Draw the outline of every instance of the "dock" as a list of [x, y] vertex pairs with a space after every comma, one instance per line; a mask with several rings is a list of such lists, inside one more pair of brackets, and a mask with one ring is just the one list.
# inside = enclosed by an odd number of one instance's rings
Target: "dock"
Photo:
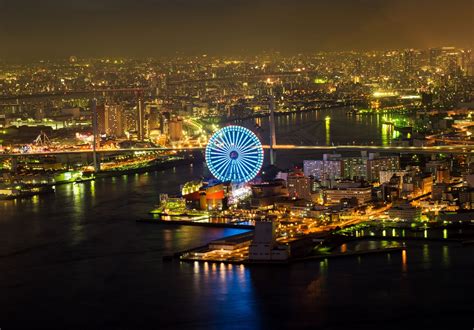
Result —
[[161, 225], [171, 225], [194, 226], [205, 227], [224, 228], [247, 229], [254, 229], [254, 225], [247, 225], [236, 223], [220, 223], [204, 222], [185, 220], [169, 220], [147, 219], [139, 219], [135, 221], [138, 223], [156, 224]]

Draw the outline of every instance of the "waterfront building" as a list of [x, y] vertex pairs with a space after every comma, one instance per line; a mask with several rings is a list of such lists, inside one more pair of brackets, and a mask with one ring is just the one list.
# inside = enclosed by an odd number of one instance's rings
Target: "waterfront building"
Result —
[[276, 223], [272, 221], [257, 221], [255, 225], [254, 236], [253, 240], [249, 248], [249, 260], [285, 260], [289, 258], [289, 253], [288, 246], [284, 245], [280, 245], [280, 246], [276, 244]]
[[226, 193], [225, 188], [223, 183], [213, 184], [215, 183], [209, 183], [199, 189], [200, 207], [201, 210], [222, 210], [227, 206], [224, 202], [224, 198], [226, 197]]
[[392, 207], [388, 210], [388, 214], [391, 219], [398, 219], [408, 221], [416, 221], [420, 220], [421, 216], [421, 209], [412, 206], [409, 202], [405, 200], [400, 201], [396, 202], [395, 201]]
[[222, 183], [214, 180], [204, 183], [199, 180], [195, 181], [189, 181], [182, 186], [181, 192], [188, 208], [204, 210], [221, 210], [227, 208], [227, 201], [229, 193], [229, 185], [226, 183]]

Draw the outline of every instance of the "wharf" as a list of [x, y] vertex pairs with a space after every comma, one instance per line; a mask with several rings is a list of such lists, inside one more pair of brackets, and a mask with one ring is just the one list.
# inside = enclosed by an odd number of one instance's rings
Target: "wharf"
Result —
[[[406, 247], [393, 247], [389, 248], [385, 248], [341, 253], [335, 253], [295, 258], [291, 258], [286, 260], [248, 260], [248, 259], [240, 261], [228, 260], [197, 259], [189, 258], [181, 258], [182, 255], [190, 252], [198, 250], [196, 249], [189, 250], [185, 252], [174, 253], [174, 257], [177, 258], [179, 257], [181, 261], [186, 262], [196, 262], [203, 263], [207, 262], [212, 263], [217, 263], [243, 265], [287, 265], [298, 262], [303, 262], [329, 259], [345, 257], [351, 257], [375, 254], [400, 252], [406, 249]], [[204, 245], [201, 249], [206, 247]]]
[[225, 228], [248, 229], [254, 229], [254, 225], [247, 225], [235, 223], [220, 223], [204, 222], [185, 220], [169, 220], [147, 219], [139, 219], [135, 222], [140, 223], [156, 224], [163, 225], [170, 225], [197, 226], [204, 227]]

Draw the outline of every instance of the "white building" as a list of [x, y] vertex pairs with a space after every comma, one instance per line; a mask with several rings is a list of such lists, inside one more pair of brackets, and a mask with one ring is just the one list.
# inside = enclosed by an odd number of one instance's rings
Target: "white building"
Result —
[[359, 205], [366, 204], [372, 200], [372, 187], [359, 187], [357, 188], [330, 189], [324, 191], [325, 194], [326, 204], [339, 204], [342, 199], [347, 199], [356, 198]]
[[249, 260], [284, 260], [288, 259], [289, 255], [288, 248], [285, 246], [276, 246], [276, 225], [274, 222], [266, 221], [258, 221], [255, 225], [254, 238], [250, 246], [249, 251]]

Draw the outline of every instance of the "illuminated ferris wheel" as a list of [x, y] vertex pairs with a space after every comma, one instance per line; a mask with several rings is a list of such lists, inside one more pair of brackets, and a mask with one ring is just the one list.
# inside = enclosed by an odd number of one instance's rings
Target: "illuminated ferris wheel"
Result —
[[210, 139], [207, 145], [205, 153], [206, 161], [209, 169], [216, 178], [224, 182], [246, 182], [252, 180], [257, 174], [261, 168], [263, 163], [263, 150], [261, 142], [253, 132], [246, 128], [239, 126], [227, 126], [216, 132]]

